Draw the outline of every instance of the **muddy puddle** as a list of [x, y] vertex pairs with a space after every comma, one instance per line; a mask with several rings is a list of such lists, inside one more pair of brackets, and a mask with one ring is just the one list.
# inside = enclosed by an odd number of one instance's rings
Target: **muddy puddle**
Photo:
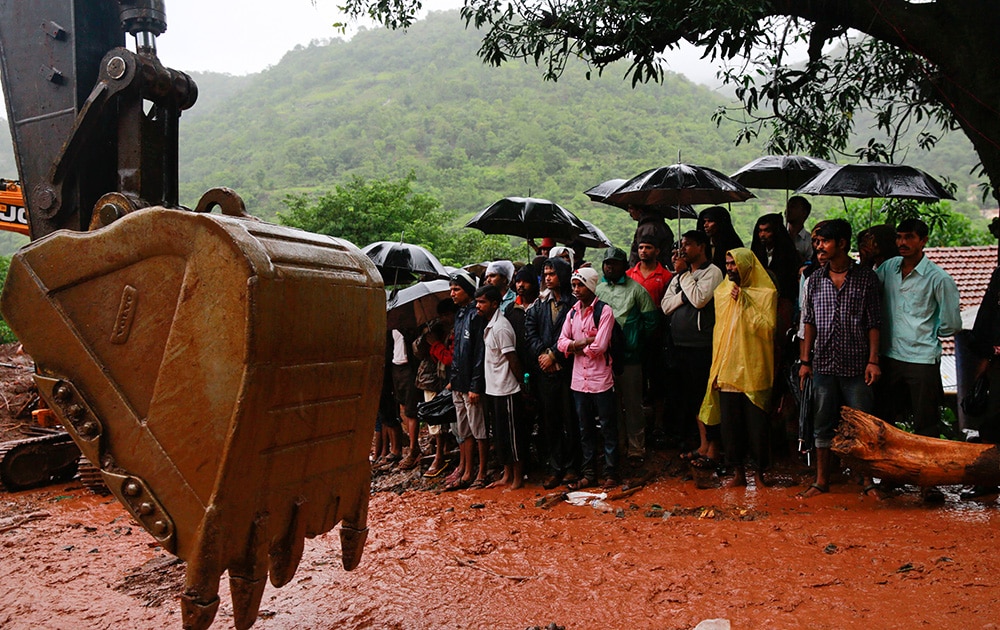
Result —
[[[914, 490], [884, 501], [861, 495], [858, 487], [843, 481], [829, 494], [802, 501], [794, 496], [804, 478], [786, 474], [789, 483], [767, 488], [697, 488], [695, 481], [665, 474], [630, 494], [572, 506], [534, 483], [519, 491], [481, 490], [444, 493], [415, 475], [376, 480], [388, 490], [372, 495], [369, 538], [360, 567], [349, 573], [341, 569], [337, 531], [309, 541], [294, 580], [282, 589], [267, 588], [255, 629], [393, 628], [568, 628], [692, 628], [705, 619], [728, 619], [734, 628], [995, 628], [1000, 615], [1000, 585], [997, 502], [960, 502], [956, 488], [948, 488], [944, 506], [925, 507]], [[0, 494], [0, 628], [181, 628], [176, 596], [183, 584], [183, 564], [173, 561], [111, 498], [95, 496], [75, 483], [15, 494]], [[225, 590], [214, 628], [232, 627], [232, 608]]]

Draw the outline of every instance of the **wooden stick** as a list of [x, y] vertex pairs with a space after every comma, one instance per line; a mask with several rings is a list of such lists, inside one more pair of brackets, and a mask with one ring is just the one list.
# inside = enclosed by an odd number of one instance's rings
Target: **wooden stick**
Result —
[[4, 532], [16, 529], [29, 522], [48, 518], [51, 514], [44, 512], [37, 512], [18, 518], [17, 517], [10, 519], [8, 523], [0, 525], [0, 532]]
[[476, 569], [497, 577], [518, 581], [523, 581], [532, 579], [536, 576], [514, 576], [502, 574], [487, 568], [478, 566], [474, 560], [465, 560], [458, 558], [454, 558], [459, 565], [465, 566]]

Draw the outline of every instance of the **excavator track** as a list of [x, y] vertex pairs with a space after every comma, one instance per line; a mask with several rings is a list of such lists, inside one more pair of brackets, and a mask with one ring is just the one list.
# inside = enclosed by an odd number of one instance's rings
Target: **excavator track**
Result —
[[0, 445], [0, 483], [5, 490], [12, 492], [28, 489], [69, 480], [77, 473], [80, 451], [68, 433], [60, 432], [6, 442]]
[[97, 495], [106, 496], [112, 493], [104, 481], [100, 469], [93, 465], [86, 457], [81, 455], [78, 466], [78, 471], [80, 483], [89, 490]]

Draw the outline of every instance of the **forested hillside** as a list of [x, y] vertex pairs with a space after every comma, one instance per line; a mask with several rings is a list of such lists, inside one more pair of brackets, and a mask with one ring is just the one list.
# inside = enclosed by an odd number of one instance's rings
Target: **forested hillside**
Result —
[[545, 83], [533, 67], [515, 65], [494, 69], [483, 66], [475, 55], [479, 38], [475, 32], [463, 30], [454, 14], [433, 14], [407, 32], [365, 31], [348, 41], [294, 50], [223, 106], [184, 128], [182, 177], [185, 197], [222, 182], [241, 191], [254, 211], [270, 217], [287, 191], [322, 190], [353, 175], [380, 178], [416, 173], [415, 188], [436, 196], [445, 206], [467, 216], [503, 196], [528, 194], [552, 199], [610, 229], [617, 241], [629, 228], [624, 212], [590, 203], [581, 191], [611, 177], [628, 177], [649, 167], [681, 159], [732, 171], [758, 154], [752, 147], [732, 147], [733, 127], [717, 129], [710, 116], [719, 102], [711, 92], [673, 74], [664, 85], [642, 86], [634, 91], [616, 75], [588, 81], [576, 70], [557, 83]]
[[[335, 40], [289, 51], [278, 65], [246, 77], [196, 73], [200, 93], [198, 105], [181, 120], [181, 202], [193, 206], [206, 188], [229, 185], [243, 195], [251, 212], [269, 219], [284, 208], [282, 201], [288, 193], [324, 192], [355, 177], [399, 179], [414, 173], [413, 189], [433, 196], [462, 220], [504, 195], [531, 195], [553, 199], [603, 228], [616, 243], [626, 243], [634, 225], [623, 211], [590, 202], [581, 192], [606, 179], [631, 176], [649, 168], [681, 160], [731, 172], [760, 154], [759, 147], [733, 145], [736, 126], [716, 127], [710, 116], [725, 98], [678, 75], [669, 74], [663, 84], [631, 86], [621, 79], [625, 68], [586, 81], [584, 67], [570, 68], [558, 83], [544, 82], [537, 67], [515, 64], [497, 68], [485, 67], [476, 55], [480, 34], [464, 28], [456, 12], [432, 13], [405, 33], [367, 29], [348, 41]], [[933, 174], [955, 179], [963, 195], [975, 182], [967, 173], [976, 160], [967, 142], [956, 133], [929, 155], [914, 149], [908, 162], [918, 166], [934, 161]], [[761, 193], [762, 199], [732, 207], [744, 234], [756, 216], [783, 204], [784, 192]], [[816, 207], [840, 206], [838, 198], [822, 198]], [[971, 214], [974, 204], [964, 202], [959, 208]], [[0, 166], [13, 162], [0, 155]]]

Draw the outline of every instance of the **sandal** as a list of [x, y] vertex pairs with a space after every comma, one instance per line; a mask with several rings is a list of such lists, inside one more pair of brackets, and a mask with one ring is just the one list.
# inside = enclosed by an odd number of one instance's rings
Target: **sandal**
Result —
[[542, 487], [547, 490], [553, 489], [557, 487], [562, 483], [563, 479], [562, 475], [553, 474], [548, 476], [543, 480]]
[[690, 466], [701, 470], [718, 470], [720, 467], [720, 462], [709, 457], [699, 454], [696, 458], [689, 460]]
[[487, 485], [487, 480], [483, 479], [477, 479], [470, 484], [469, 483], [468, 489], [473, 490], [484, 489]]
[[802, 499], [809, 498], [822, 494], [829, 493], [829, 486], [822, 486], [816, 483], [812, 483], [810, 486], [796, 495], [797, 497]]
[[411, 452], [405, 458], [401, 460], [398, 466], [399, 470], [411, 470], [419, 466], [421, 454], [419, 453], [415, 455]]
[[693, 451], [684, 452], [680, 453], [679, 458], [683, 461], [692, 461], [699, 458], [704, 457], [698, 450], [691, 450]]
[[585, 476], [584, 476], [576, 481], [568, 483], [567, 486], [569, 490], [574, 491], [584, 489], [590, 487], [595, 484], [593, 480]]
[[438, 477], [446, 471], [450, 461], [446, 459], [437, 469], [433, 468], [429, 468], [423, 475], [424, 478], [431, 479]]
[[403, 459], [402, 454], [393, 454], [391, 453], [383, 458], [382, 457], [381, 463], [373, 467], [378, 471], [386, 471], [391, 469], [399, 462]]
[[471, 483], [469, 480], [459, 479], [457, 482], [446, 484], [444, 488], [445, 491], [456, 491], [466, 489], [470, 487]]
[[607, 477], [603, 482], [601, 487], [604, 489], [613, 489], [621, 485], [621, 481], [614, 477]]

